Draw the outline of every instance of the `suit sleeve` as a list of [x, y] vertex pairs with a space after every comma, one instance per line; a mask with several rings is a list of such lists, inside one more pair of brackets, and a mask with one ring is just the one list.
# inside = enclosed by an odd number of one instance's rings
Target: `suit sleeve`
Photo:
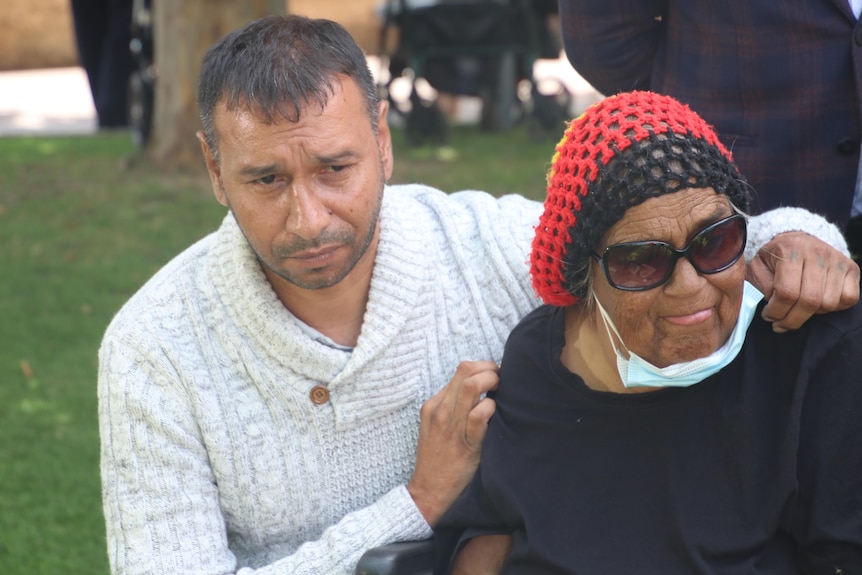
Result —
[[654, 57], [665, 35], [665, 25], [663, 21], [667, 3], [663, 0], [603, 0], [599, 2], [587, 0], [560, 0], [560, 14], [565, 51], [570, 62], [577, 72], [595, 88], [606, 95], [637, 89], [650, 89]]

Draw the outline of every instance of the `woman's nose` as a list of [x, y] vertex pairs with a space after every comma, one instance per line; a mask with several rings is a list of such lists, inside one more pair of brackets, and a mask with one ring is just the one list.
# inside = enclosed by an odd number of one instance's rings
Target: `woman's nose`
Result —
[[689, 291], [692, 289], [701, 289], [704, 278], [694, 267], [692, 263], [685, 257], [680, 257], [676, 262], [665, 288], [671, 292], [677, 291], [678, 292]]

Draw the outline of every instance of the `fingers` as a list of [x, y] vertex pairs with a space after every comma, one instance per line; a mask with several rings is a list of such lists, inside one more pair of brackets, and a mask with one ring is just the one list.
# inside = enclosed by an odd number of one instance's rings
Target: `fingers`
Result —
[[746, 264], [746, 280], [757, 288], [768, 299], [771, 295], [773, 287], [773, 273], [766, 265], [763, 260], [762, 249], [756, 256], [756, 257]]
[[850, 267], [849, 271], [845, 274], [842, 291], [837, 309], [846, 309], [856, 304], [860, 298], [860, 289], [862, 282], [860, 279], [860, 266], [852, 260], [849, 260]]
[[483, 395], [497, 387], [498, 381], [498, 366], [492, 361], [466, 361], [460, 363], [451, 381], [434, 396], [423, 408], [427, 407], [436, 414], [440, 412], [440, 416], [452, 417], [456, 421], [466, 421], [467, 414], [479, 403]]
[[435, 428], [452, 428], [451, 432], [459, 435], [466, 447], [477, 450], [477, 456], [488, 422], [495, 411], [495, 403], [484, 395], [498, 386], [498, 366], [492, 361], [474, 361], [460, 363], [453, 378], [435, 397], [436, 401], [429, 406], [431, 412], [428, 416], [435, 420]]
[[859, 298], [859, 268], [853, 261], [837, 252], [824, 256], [800, 258], [793, 261], [784, 261], [776, 267], [773, 289], [763, 313], [764, 319], [773, 322], [773, 328], [777, 333], [797, 329], [816, 313], [827, 313], [852, 306]]
[[819, 240], [805, 234], [783, 234], [784, 238], [780, 243], [774, 240], [766, 245], [749, 264], [746, 277], [766, 295], [768, 302], [763, 311], [763, 318], [773, 323], [773, 329], [778, 332], [797, 329], [815, 313], [826, 313], [850, 307], [859, 299], [859, 268], [853, 261]]
[[[486, 361], [479, 362], [462, 362], [456, 371], [455, 389], [459, 408], [459, 414], [465, 414], [478, 406], [485, 394], [497, 388], [499, 380], [498, 374], [499, 368], [494, 362]], [[463, 371], [464, 375], [462, 379], [457, 380]]]
[[498, 367], [491, 361], [461, 362], [451, 381], [423, 405], [420, 412], [420, 428], [415, 469], [407, 488], [427, 522], [433, 526], [471, 479], [478, 465], [482, 442], [487, 431], [487, 425], [495, 409], [495, 402], [484, 395], [498, 385]]
[[[802, 283], [802, 261], [791, 253], [789, 257], [783, 257], [780, 253], [781, 246], [774, 246], [772, 241], [763, 247], [757, 254], [755, 258], [748, 263], [746, 269], [746, 279], [761, 291], [768, 302], [761, 315], [765, 320], [771, 322], [775, 329], [775, 323], [784, 320], [791, 311], [799, 296], [799, 290]], [[779, 326], [778, 331], [785, 329]]]
[[822, 298], [821, 287], [809, 281], [807, 282], [801, 277], [794, 277], [792, 281], [776, 282], [772, 295], [763, 311], [763, 318], [773, 323], [773, 330], [779, 333], [797, 329], [809, 319], [820, 307], [820, 302]]
[[488, 428], [488, 424], [496, 409], [496, 404], [492, 399], [485, 397], [469, 412], [465, 430], [465, 439], [469, 445], [480, 448]]
[[825, 313], [849, 308], [858, 301], [860, 292], [859, 275], [859, 266], [849, 258], [847, 262], [838, 262], [829, 269], [829, 277], [823, 282], [823, 292], [820, 304], [816, 313]]

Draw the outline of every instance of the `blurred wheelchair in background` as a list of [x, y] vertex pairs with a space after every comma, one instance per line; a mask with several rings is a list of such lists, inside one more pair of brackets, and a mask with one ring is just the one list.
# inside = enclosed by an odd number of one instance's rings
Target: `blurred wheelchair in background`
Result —
[[133, 141], [138, 147], [144, 147], [148, 141], [151, 133], [156, 75], [153, 56], [153, 32], [151, 0], [133, 0], [130, 48], [133, 65], [128, 88], [128, 108], [129, 124]]
[[[387, 68], [380, 73], [381, 96], [389, 99], [391, 111], [403, 117], [408, 142], [414, 145], [446, 143], [448, 135], [448, 119], [435, 97], [439, 94], [480, 97], [481, 101], [480, 129], [491, 131], [504, 130], [526, 120], [528, 132], [536, 137], [559, 133], [568, 113], [572, 98], [562, 81], [546, 80], [540, 83], [534, 78], [533, 67], [538, 58], [559, 58], [561, 46], [559, 34], [551, 29], [548, 20], [558, 12], [556, 0], [388, 0], [383, 9], [379, 52]], [[405, 79], [410, 85], [407, 97], [396, 97], [394, 83]]]

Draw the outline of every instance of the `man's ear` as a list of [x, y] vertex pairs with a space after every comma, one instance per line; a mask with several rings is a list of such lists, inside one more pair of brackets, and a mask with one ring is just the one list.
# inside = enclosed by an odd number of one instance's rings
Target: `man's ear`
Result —
[[203, 131], [197, 131], [196, 136], [199, 140], [206, 165], [211, 181], [214, 194], [218, 202], [226, 207], [228, 206], [227, 199], [221, 179], [220, 169], [214, 153], [207, 142]]
[[388, 101], [383, 100], [378, 103], [378, 123], [377, 138], [378, 148], [384, 170], [384, 177], [385, 181], [389, 180], [393, 171], [394, 160], [392, 148], [391, 134], [387, 119], [388, 111]]

